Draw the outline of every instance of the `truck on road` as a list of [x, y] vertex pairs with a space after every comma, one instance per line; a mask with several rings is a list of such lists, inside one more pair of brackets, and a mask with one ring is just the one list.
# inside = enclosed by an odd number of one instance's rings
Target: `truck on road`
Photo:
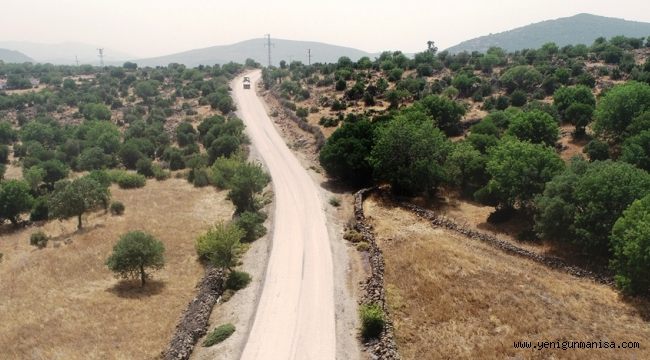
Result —
[[250, 82], [250, 78], [248, 77], [244, 77], [243, 80], [243, 88], [246, 89], [250, 89], [251, 84]]

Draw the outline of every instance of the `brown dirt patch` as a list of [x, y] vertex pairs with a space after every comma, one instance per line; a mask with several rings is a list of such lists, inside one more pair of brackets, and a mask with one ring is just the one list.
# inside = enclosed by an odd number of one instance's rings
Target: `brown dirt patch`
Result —
[[[524, 259], [507, 255], [484, 244], [475, 242], [445, 230], [432, 228], [428, 223], [401, 209], [384, 207], [372, 198], [366, 201], [365, 210], [375, 227], [378, 242], [385, 254], [387, 294], [400, 352], [404, 359], [438, 359], [569, 358], [613, 359], [620, 358], [649, 358], [650, 350], [646, 345], [650, 332], [650, 320], [647, 301], [636, 300], [625, 302], [617, 292], [606, 286], [558, 272]], [[641, 350], [608, 349], [572, 350], [517, 350], [513, 348], [514, 341], [554, 341], [559, 339], [581, 341], [636, 341], [641, 343]]]
[[[124, 216], [112, 216], [99, 212], [86, 217], [84, 231], [75, 232], [75, 221], [53, 221], [16, 232], [1, 234], [0, 251], [5, 254], [0, 268], [0, 358], [72, 359], [98, 359], [103, 358], [146, 359], [156, 358], [167, 344], [180, 315], [194, 294], [194, 288], [203, 273], [203, 267], [195, 260], [194, 239], [216, 221], [230, 218], [233, 208], [223, 192], [219, 193], [210, 188], [196, 189], [183, 180], [171, 179], [163, 182], [149, 181], [145, 188], [132, 190], [111, 189], [114, 199], [124, 202], [126, 209]], [[150, 232], [164, 243], [166, 248], [166, 268], [153, 274], [153, 279], [143, 290], [115, 279], [103, 264], [121, 233], [137, 229]], [[40, 229], [55, 237], [45, 249], [38, 250], [29, 245], [29, 234]], [[65, 239], [71, 239], [72, 243], [65, 245]]]

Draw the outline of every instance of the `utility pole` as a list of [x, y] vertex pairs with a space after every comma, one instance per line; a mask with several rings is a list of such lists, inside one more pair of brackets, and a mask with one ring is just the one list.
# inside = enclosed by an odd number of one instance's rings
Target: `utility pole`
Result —
[[78, 57], [79, 56], [75, 55], [76, 66], [79, 67], [79, 62]]
[[308, 65], [311, 65], [311, 49], [308, 49]]
[[265, 45], [268, 49], [268, 67], [271, 67], [272, 63], [271, 58], [271, 47], [275, 45], [271, 43], [271, 38], [270, 34], [266, 34], [265, 36], [267, 39], [267, 41]]
[[96, 49], [98, 50], [99, 55], [98, 55], [100, 59], [100, 66], [103, 67], [104, 67], [104, 50], [105, 49], [101, 48]]

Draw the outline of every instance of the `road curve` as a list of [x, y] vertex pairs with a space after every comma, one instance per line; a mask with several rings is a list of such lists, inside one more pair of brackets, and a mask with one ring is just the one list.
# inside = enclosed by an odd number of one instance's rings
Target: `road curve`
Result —
[[239, 115], [246, 124], [246, 130], [253, 145], [262, 158], [272, 177], [275, 196], [275, 213], [272, 234], [272, 247], [266, 271], [265, 278], [254, 321], [240, 359], [289, 360], [335, 359], [336, 345], [332, 256], [324, 211], [316, 185], [277, 132], [255, 90], [255, 86], [262, 76], [260, 70], [245, 74], [251, 78], [251, 89], [243, 89], [241, 76], [234, 79], [231, 84], [233, 97], [237, 105]]

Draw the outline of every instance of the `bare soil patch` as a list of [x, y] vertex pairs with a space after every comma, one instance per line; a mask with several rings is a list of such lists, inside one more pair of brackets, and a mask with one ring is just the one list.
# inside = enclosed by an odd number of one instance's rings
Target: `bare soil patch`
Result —
[[[597, 359], [650, 358], [650, 350], [645, 344], [650, 334], [649, 304], [647, 300], [626, 299], [609, 287], [546, 268], [530, 261], [506, 254], [448, 231], [434, 228], [411, 213], [398, 208], [385, 207], [373, 197], [365, 201], [365, 213], [374, 225], [378, 243], [382, 247], [386, 264], [385, 278], [389, 303], [399, 350], [404, 359], [473, 359], [532, 358], [537, 359], [560, 358], [576, 359], [585, 358]], [[641, 343], [641, 349], [519, 350], [513, 348], [514, 341], [553, 341], [557, 340], [594, 341], [636, 341]]]
[[[230, 218], [234, 209], [223, 192], [216, 192], [212, 187], [195, 188], [184, 180], [171, 179], [161, 182], [149, 181], [143, 189], [125, 190], [112, 187], [113, 200], [122, 201], [127, 208], [123, 216], [113, 216], [99, 212], [85, 218], [85, 229], [75, 233], [75, 221], [53, 221], [14, 232], [2, 231], [0, 242], [0, 250], [4, 255], [0, 270], [0, 358], [69, 359], [103, 359], [107, 358], [144, 359], [157, 358], [168, 342], [180, 315], [195, 292], [195, 286], [203, 274], [203, 266], [197, 262], [194, 247], [194, 239], [216, 221]], [[143, 230], [151, 233], [163, 242], [166, 248], [166, 268], [153, 274], [153, 280], [142, 290], [135, 284], [116, 280], [104, 264], [119, 236], [129, 230]], [[30, 233], [41, 230], [54, 237], [45, 249], [39, 250], [29, 245]]]

